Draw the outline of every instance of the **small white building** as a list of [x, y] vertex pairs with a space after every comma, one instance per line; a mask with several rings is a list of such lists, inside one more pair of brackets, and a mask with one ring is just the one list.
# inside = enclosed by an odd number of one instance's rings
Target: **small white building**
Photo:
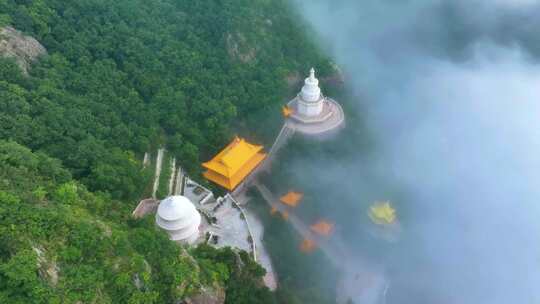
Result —
[[315, 117], [320, 115], [323, 110], [323, 106], [324, 98], [321, 93], [321, 90], [319, 86], [319, 80], [315, 76], [315, 70], [311, 68], [309, 77], [305, 79], [304, 85], [301, 91], [298, 95], [297, 100], [297, 108], [298, 114], [302, 115], [306, 117]]
[[178, 195], [168, 197], [159, 203], [156, 215], [156, 224], [161, 228], [167, 231], [171, 240], [192, 244], [199, 238], [199, 227], [201, 223], [201, 216], [191, 201], [187, 198], [183, 196]]

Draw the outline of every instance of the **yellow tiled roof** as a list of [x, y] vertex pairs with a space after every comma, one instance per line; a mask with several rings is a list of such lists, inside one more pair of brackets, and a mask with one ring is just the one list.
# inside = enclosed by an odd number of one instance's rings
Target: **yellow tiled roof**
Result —
[[208, 179], [230, 190], [232, 190], [264, 160], [267, 155], [259, 152], [264, 148], [262, 146], [250, 144], [243, 139], [237, 137], [224, 149], [208, 162], [203, 163], [202, 166], [208, 169], [203, 175]]
[[333, 224], [323, 220], [320, 220], [320, 221], [310, 227], [310, 229], [320, 235], [326, 236], [330, 235], [333, 229]]
[[375, 223], [383, 225], [384, 224], [391, 224], [395, 221], [396, 217], [395, 208], [391, 207], [390, 202], [383, 202], [381, 203], [377, 203], [372, 206], [371, 206], [369, 214], [370, 217]]
[[230, 178], [236, 174], [243, 166], [246, 163], [264, 148], [259, 145], [254, 145], [247, 142], [243, 139], [236, 137], [231, 143], [211, 160], [208, 162], [203, 163], [203, 167], [216, 172], [226, 177]]
[[303, 194], [301, 193], [296, 192], [292, 191], [293, 192], [289, 192], [285, 195], [280, 198], [280, 201], [285, 204], [292, 207], [296, 207], [303, 197]]
[[288, 106], [284, 106], [282, 109], [282, 113], [284, 117], [288, 117], [292, 115], [290, 114], [293, 114], [293, 110], [289, 107]]

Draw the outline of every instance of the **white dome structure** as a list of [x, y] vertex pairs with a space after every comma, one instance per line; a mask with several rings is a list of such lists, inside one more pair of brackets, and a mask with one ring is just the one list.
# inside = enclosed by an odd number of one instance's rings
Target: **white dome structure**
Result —
[[187, 198], [183, 196], [170, 196], [165, 199], [159, 204], [156, 215], [156, 224], [161, 228], [167, 231], [171, 240], [184, 242], [189, 244], [193, 244], [199, 236], [199, 226], [201, 222], [201, 216], [191, 201]]

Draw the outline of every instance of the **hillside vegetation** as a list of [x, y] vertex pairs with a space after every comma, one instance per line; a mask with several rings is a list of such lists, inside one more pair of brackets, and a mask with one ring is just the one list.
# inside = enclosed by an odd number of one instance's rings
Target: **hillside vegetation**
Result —
[[164, 143], [193, 175], [199, 172], [199, 159], [207, 157], [225, 144], [234, 132], [231, 128], [234, 122], [248, 119], [262, 109], [282, 102], [286, 84], [285, 77], [293, 71], [304, 70], [311, 65], [328, 66], [303, 34], [301, 26], [291, 14], [284, 0], [273, 1], [261, 0], [207, 1], [82, 0], [72, 1], [48, 0], [0, 0], [0, 20], [39, 40], [50, 54], [31, 69], [29, 78], [23, 77], [10, 59], [0, 61], [0, 138], [9, 139], [59, 159], [72, 173], [92, 190], [108, 191], [116, 198], [130, 199], [137, 198], [144, 180], [139, 173], [137, 158], [144, 152]]
[[226, 303], [271, 303], [271, 293], [259, 283], [264, 270], [250, 259], [247, 253], [236, 254], [229, 249], [218, 250], [205, 246], [187, 250], [168, 240], [167, 235], [155, 228], [151, 217], [141, 221], [130, 220], [124, 215], [129, 213], [121, 202], [112, 200], [107, 195], [95, 195], [87, 191], [83, 185], [71, 179], [69, 172], [61, 167], [59, 162], [40, 153], [35, 153], [15, 143], [0, 141], [0, 303], [175, 303], [179, 300], [195, 295], [208, 288], [226, 288], [227, 298]]
[[303, 26], [284, 0], [203, 0], [199, 1], [177, 0], [0, 0], [0, 27], [12, 27], [39, 41], [48, 52], [23, 73], [14, 58], [0, 57], [0, 303], [174, 303], [211, 290], [225, 293], [225, 303], [291, 303], [285, 296], [276, 297], [261, 284], [262, 269], [244, 253], [236, 253], [229, 249], [216, 250], [206, 246], [188, 249], [170, 242], [165, 234], [154, 227], [152, 217], [137, 221], [130, 219], [130, 211], [148, 188], [152, 173], [141, 167], [142, 154], [163, 145], [195, 178], [199, 173], [199, 163], [224, 145], [244, 122], [257, 121], [254, 117], [283, 102], [287, 76], [316, 64], [323, 74], [329, 72], [329, 65], [308, 40]]

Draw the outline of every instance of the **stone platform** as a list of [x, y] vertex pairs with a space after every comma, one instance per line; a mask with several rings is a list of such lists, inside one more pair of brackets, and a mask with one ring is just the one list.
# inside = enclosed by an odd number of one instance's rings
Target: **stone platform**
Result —
[[[320, 115], [313, 117], [309, 117], [296, 113], [292, 113], [287, 120], [288, 126], [298, 132], [308, 135], [321, 135], [338, 129], [344, 126], [345, 122], [345, 116], [342, 107], [334, 100], [328, 97], [324, 97], [323, 109]], [[297, 109], [297, 97], [289, 102], [288, 106], [292, 109]]]

